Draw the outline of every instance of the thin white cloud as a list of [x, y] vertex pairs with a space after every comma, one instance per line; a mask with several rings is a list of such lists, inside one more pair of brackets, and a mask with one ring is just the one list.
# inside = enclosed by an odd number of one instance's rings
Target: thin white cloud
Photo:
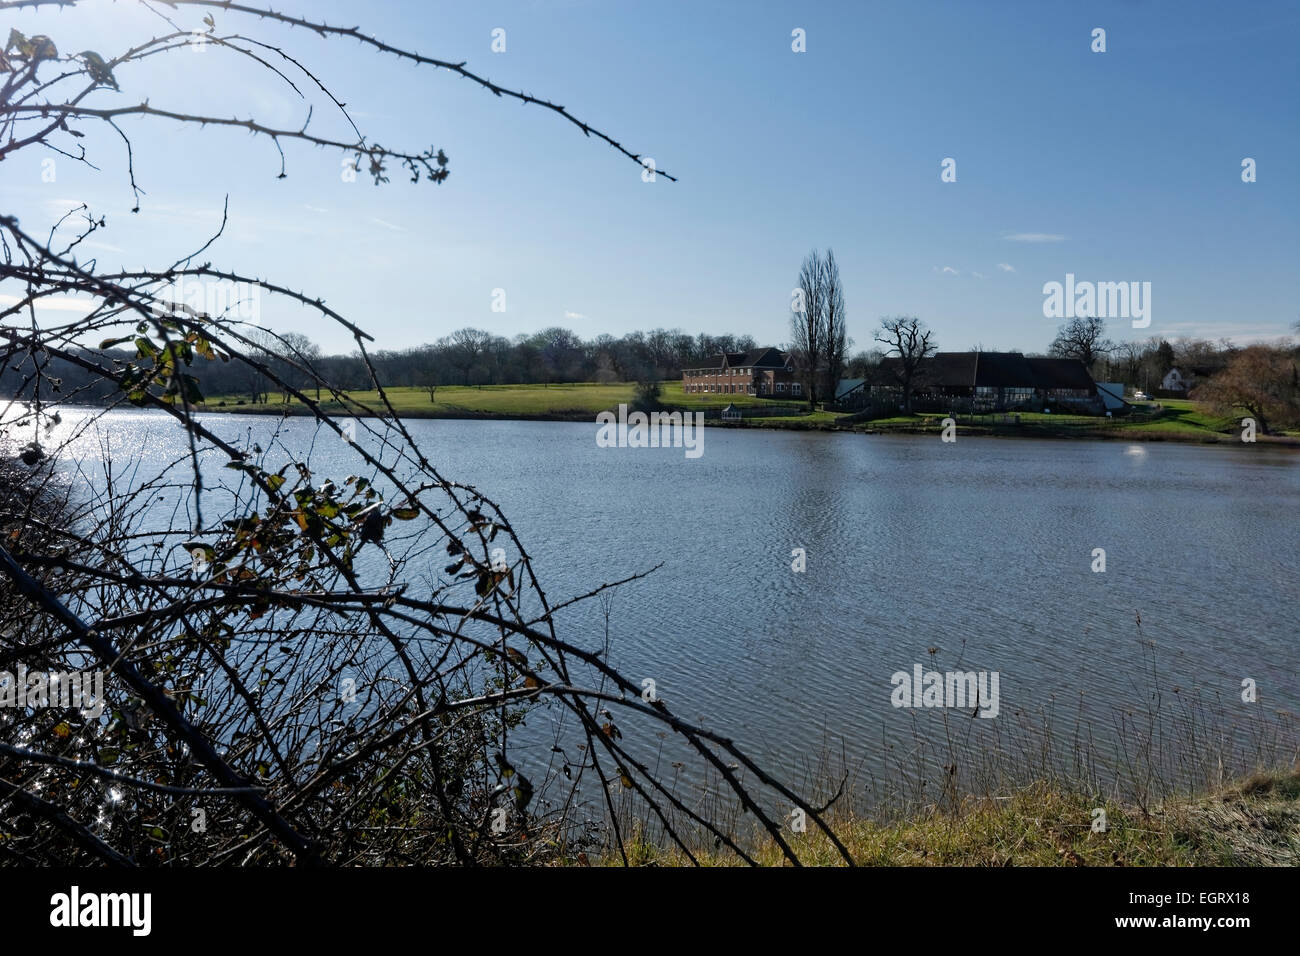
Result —
[[574, 320], [580, 320], [588, 317], [584, 314], [566, 310], [563, 314], [565, 319]]
[[981, 273], [972, 271], [971, 275], [976, 278], [980, 279], [984, 279], [986, 277]]
[[[64, 296], [47, 296], [36, 299], [34, 303], [36, 309], [44, 311], [59, 311], [88, 313], [94, 310], [97, 304], [94, 300], [80, 299]], [[19, 297], [8, 294], [0, 294], [0, 307], [9, 307], [15, 305], [24, 300]]]
[[1014, 273], [1016, 272], [1016, 269], [1008, 263], [999, 263], [997, 266], [998, 269], [1005, 272]]
[[1034, 243], [1044, 243], [1065, 241], [1067, 237], [1063, 235], [1042, 233], [1017, 233], [1004, 236], [1003, 238], [1010, 241]]
[[935, 267], [935, 271], [947, 275], [958, 275], [959, 271], [952, 267], [948, 266], [941, 267], [943, 268]]
[[323, 207], [315, 206], [311, 204], [304, 203], [303, 207], [309, 211], [320, 213], [329, 213], [328, 209]]
[[[1256, 324], [1252, 325], [1212, 322], [1177, 322], [1161, 328], [1157, 334], [1162, 338], [1173, 340], [1180, 337], [1214, 340], [1227, 337], [1240, 346], [1258, 342], [1271, 343], [1289, 336], [1291, 324], [1283, 322], [1276, 324]], [[1142, 339], [1150, 336], [1155, 329], [1156, 322], [1147, 330], [1131, 330], [1131, 338]], [[1121, 320], [1116, 323], [1119, 332], [1129, 332], [1128, 323]]]
[[391, 223], [377, 217], [370, 217], [370, 221], [394, 231], [405, 231], [402, 227]]

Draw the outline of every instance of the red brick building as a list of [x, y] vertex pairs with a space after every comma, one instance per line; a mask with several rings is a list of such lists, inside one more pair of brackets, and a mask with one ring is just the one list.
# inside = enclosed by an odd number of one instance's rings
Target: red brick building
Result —
[[703, 364], [683, 370], [683, 389], [688, 393], [744, 394], [771, 397], [799, 398], [803, 395], [801, 385], [794, 377], [793, 363], [789, 354], [774, 348], [758, 348], [746, 352], [720, 353]]

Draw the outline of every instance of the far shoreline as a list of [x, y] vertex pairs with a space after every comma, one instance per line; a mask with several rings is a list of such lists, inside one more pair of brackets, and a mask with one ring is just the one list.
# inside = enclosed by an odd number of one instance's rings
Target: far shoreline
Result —
[[[1004, 425], [962, 424], [958, 418], [958, 435], [979, 437], [1144, 442], [1169, 442], [1205, 445], [1249, 445], [1233, 435], [1210, 432], [1190, 432], [1126, 429], [1123, 424], [1076, 429], [1036, 422]], [[751, 418], [737, 422], [705, 420], [709, 429], [818, 431], [872, 435], [907, 435], [934, 437], [939, 430], [933, 425], [896, 425], [874, 426], [870, 423], [842, 424], [832, 421], [804, 421], [784, 419]], [[595, 424], [595, 413], [583, 410], [530, 413], [510, 413], [468, 410], [459, 412], [408, 410], [398, 412], [399, 419], [547, 422], [577, 422]], [[213, 407], [203, 404], [196, 409], [202, 413], [289, 417], [311, 417], [311, 410], [301, 405], [251, 405]], [[1300, 449], [1300, 437], [1290, 436], [1258, 435], [1254, 443]], [[389, 415], [348, 413], [341, 409], [325, 409], [326, 414], [339, 417], [388, 419]], [[666, 412], [688, 412], [692, 409], [662, 409]]]

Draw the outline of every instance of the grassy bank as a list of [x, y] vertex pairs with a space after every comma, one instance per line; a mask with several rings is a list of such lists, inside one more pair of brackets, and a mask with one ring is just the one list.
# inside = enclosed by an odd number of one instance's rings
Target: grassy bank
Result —
[[[972, 799], [957, 811], [928, 811], [897, 822], [882, 824], [845, 816], [832, 821], [833, 828], [858, 865], [917, 866], [1287, 866], [1300, 865], [1300, 770], [1257, 775], [1201, 797], [1174, 800], [1148, 810], [1070, 792], [1055, 785], [1035, 784], [1005, 799]], [[784, 833], [806, 865], [844, 865], [828, 838], [811, 826], [806, 834]], [[692, 863], [683, 852], [633, 840], [629, 847], [629, 862], [635, 865], [684, 866]], [[765, 865], [784, 865], [781, 852], [766, 834], [756, 842], [755, 858]], [[704, 851], [694, 854], [698, 863], [708, 866], [741, 865], [735, 855]], [[1106, 812], [1104, 833], [1092, 830], [1098, 807]], [[601, 863], [621, 866], [621, 857], [609, 855]]]
[[[1166, 399], [1156, 408], [1154, 404], [1140, 405], [1132, 417], [1106, 419], [1092, 416], [1034, 413], [1018, 413], [1019, 421], [1005, 420], [1007, 416], [958, 417], [958, 434], [1017, 435], [1064, 438], [1108, 438], [1134, 441], [1147, 440], [1192, 441], [1206, 443], [1240, 443], [1240, 418], [1218, 416], [1187, 400]], [[853, 426], [872, 432], [929, 433], [939, 431], [944, 413], [926, 413], [857, 422]], [[1300, 433], [1290, 433], [1283, 436], [1257, 436], [1258, 441], [1287, 441]]]
[[[426, 389], [402, 387], [387, 389], [385, 394], [396, 411], [405, 418], [449, 418], [593, 421], [596, 413], [635, 401], [635, 384], [569, 383], [542, 385], [440, 386], [431, 400]], [[1018, 423], [986, 415], [972, 420], [962, 415], [958, 420], [958, 434], [1011, 437], [1096, 438], [1135, 441], [1187, 441], [1207, 443], [1240, 443], [1239, 418], [1215, 416], [1186, 400], [1164, 400], [1160, 409], [1143, 405], [1133, 418], [1105, 419], [1091, 416], [1020, 413]], [[715, 427], [844, 430], [866, 433], [938, 434], [945, 413], [928, 413], [867, 420], [820, 410], [812, 413], [755, 418], [736, 423], [710, 422]], [[761, 408], [771, 402], [749, 395], [686, 394], [679, 380], [661, 384], [661, 400], [667, 408], [689, 410], [720, 409], [731, 403], [743, 408]], [[269, 403], [254, 405], [234, 396], [211, 397], [202, 410], [255, 414], [303, 413], [307, 410], [296, 400], [285, 403], [276, 395]], [[356, 415], [356, 406], [324, 396], [319, 405], [332, 415]], [[377, 391], [350, 392], [348, 397], [378, 412], [384, 409]], [[1260, 442], [1300, 443], [1300, 431], [1283, 436], [1258, 436]]]

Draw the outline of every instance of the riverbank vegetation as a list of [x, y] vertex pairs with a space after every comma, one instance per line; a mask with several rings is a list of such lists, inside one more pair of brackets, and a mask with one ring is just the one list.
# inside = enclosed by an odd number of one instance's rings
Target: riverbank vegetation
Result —
[[[1007, 437], [1112, 438], [1118, 439], [1240, 443], [1242, 431], [1239, 417], [1188, 399], [1164, 399], [1157, 402], [1136, 403], [1134, 415], [1106, 420], [1095, 416], [1035, 413], [957, 416], [958, 434], [981, 434]], [[636, 384], [569, 383], [550, 385], [440, 386], [432, 402], [426, 389], [402, 388], [385, 389], [384, 396], [393, 409], [406, 418], [497, 418], [593, 421], [597, 412], [637, 403]], [[661, 382], [659, 400], [665, 408], [713, 412], [708, 424], [717, 426], [861, 431], [866, 433], [937, 434], [946, 415], [939, 412], [866, 418], [818, 409], [814, 412], [798, 411], [781, 403], [749, 395], [728, 395], [726, 403], [720, 403], [717, 396], [684, 392], [680, 381]], [[211, 398], [196, 407], [200, 410], [257, 414], [307, 414], [309, 405], [297, 399], [253, 405], [229, 396]], [[348, 392], [343, 399], [323, 399], [318, 406], [328, 414], [355, 414], [358, 407], [386, 408], [377, 391]], [[744, 417], [738, 423], [724, 422], [717, 416], [728, 403], [736, 406]], [[1300, 428], [1277, 429], [1281, 439], [1300, 437]]]
[[[1210, 406], [1187, 399], [1163, 399], [1157, 402], [1138, 403], [1133, 414], [1120, 418], [1102, 419], [1095, 416], [1037, 413], [1005, 413], [955, 417], [958, 434], [1067, 438], [1122, 439], [1133, 441], [1188, 441], [1206, 443], [1241, 443], [1243, 431], [1240, 416], [1224, 414]], [[908, 416], [900, 415], [854, 423], [856, 427], [882, 433], [939, 433], [945, 414], [936, 412]], [[1298, 428], [1278, 429], [1270, 436], [1255, 433], [1254, 441], [1294, 444], [1300, 433]]]
[[[1000, 798], [967, 797], [956, 810], [927, 809], [903, 820], [883, 823], [846, 814], [831, 816], [832, 826], [858, 866], [1016, 866], [1235, 867], [1300, 865], [1300, 767], [1285, 771], [1257, 773], [1201, 796], [1173, 799], [1148, 808], [1094, 796], [1042, 781]], [[632, 842], [630, 862], [640, 866], [694, 866], [683, 852], [638, 839]], [[808, 833], [798, 845], [804, 865], [843, 865], [842, 859], [819, 833]], [[779, 866], [787, 863], [773, 844], [760, 838], [754, 855], [762, 866]], [[735, 859], [705, 849], [694, 855], [701, 866], [732, 866]], [[621, 859], [601, 857], [599, 863], [623, 865]]]
[[[1290, 711], [1219, 693], [1209, 686], [1171, 684], [1159, 662], [1159, 648], [1142, 638], [1138, 623], [1131, 702], [1114, 707], [1105, 733], [1096, 734], [1097, 716], [1085, 716], [1082, 691], [1072, 713], [1058, 701], [1017, 707], [986, 723], [969, 712], [932, 711], [882, 723], [878, 752], [884, 763], [869, 772], [847, 760], [830, 738], [802, 764], [801, 790], [824, 808], [828, 825], [856, 865], [927, 866], [1269, 866], [1300, 864], [1300, 724]], [[617, 806], [623, 832], [632, 834], [626, 860], [635, 865], [733, 865], [705, 838], [683, 844], [663, 840], [656, 824], [627, 799]], [[729, 824], [738, 841], [761, 865], [787, 865], [774, 844], [707, 779], [683, 794]], [[789, 839], [804, 865], [843, 865], [844, 857], [811, 826], [800, 832], [793, 812], [785, 818]], [[556, 862], [581, 863], [591, 858], [564, 852]], [[605, 853], [597, 861], [622, 863], [622, 854]]]

